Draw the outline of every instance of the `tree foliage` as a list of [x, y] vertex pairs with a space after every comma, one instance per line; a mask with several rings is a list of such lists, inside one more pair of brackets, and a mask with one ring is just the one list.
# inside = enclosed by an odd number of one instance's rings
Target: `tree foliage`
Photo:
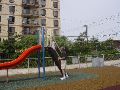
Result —
[[37, 45], [37, 37], [33, 35], [30, 35], [26, 36], [21, 36], [23, 37], [19, 38], [19, 40], [17, 40], [15, 44], [16, 48], [20, 50], [24, 50], [34, 45]]
[[[73, 55], [84, 54], [82, 55], [91, 54], [113, 54], [117, 52], [118, 52], [115, 48], [114, 43], [113, 45], [113, 40], [111, 39], [109, 39], [105, 41], [99, 41], [98, 39], [93, 37], [94, 38], [92, 38], [88, 41], [86, 41], [86, 39], [80, 36], [74, 41], [75, 42], [69, 40], [67, 37], [63, 36], [58, 36], [60, 37], [56, 37], [55, 39], [59, 47], [64, 46], [66, 47], [68, 51], [68, 55]], [[26, 36], [19, 36], [16, 38], [11, 42], [7, 40], [5, 40], [2, 42], [0, 42], [0, 52], [3, 52], [8, 55], [8, 54], [12, 54], [11, 57], [11, 58], [15, 58], [22, 52], [26, 49], [34, 45], [37, 45], [37, 36], [33, 35], [30, 35]]]

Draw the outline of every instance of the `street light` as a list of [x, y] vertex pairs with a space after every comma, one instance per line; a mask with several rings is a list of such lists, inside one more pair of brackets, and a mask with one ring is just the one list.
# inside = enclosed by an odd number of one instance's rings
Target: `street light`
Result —
[[87, 44], [88, 42], [88, 25], [84, 25], [84, 26], [86, 29], [85, 34], [86, 39], [87, 37]]

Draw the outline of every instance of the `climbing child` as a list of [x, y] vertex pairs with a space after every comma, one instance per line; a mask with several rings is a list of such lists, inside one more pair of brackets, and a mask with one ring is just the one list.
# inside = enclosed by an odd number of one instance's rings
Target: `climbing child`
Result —
[[66, 62], [67, 64], [66, 60], [67, 56], [67, 51], [66, 53], [65, 47], [61, 47], [60, 50], [61, 48], [61, 57], [59, 57], [59, 59], [61, 62], [61, 67], [63, 75], [60, 79], [63, 80], [69, 77], [69, 76], [66, 71]]

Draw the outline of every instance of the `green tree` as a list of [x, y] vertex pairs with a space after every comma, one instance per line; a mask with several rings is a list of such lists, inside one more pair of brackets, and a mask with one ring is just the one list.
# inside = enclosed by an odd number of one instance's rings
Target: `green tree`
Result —
[[22, 37], [18, 39], [20, 40], [16, 40], [18, 41], [15, 43], [16, 48], [19, 50], [24, 50], [34, 45], [37, 45], [37, 37], [34, 35], [27, 35], [29, 36], [25, 35], [27, 36], [20, 36]]
[[3, 42], [0, 42], [0, 52], [3, 52], [3, 48], [4, 46]]
[[102, 42], [101, 45], [101, 52], [105, 54], [113, 54], [118, 52], [115, 48], [114, 43], [113, 45], [113, 40], [112, 39], [108, 39], [108, 40]]
[[70, 55], [72, 48], [72, 42], [70, 40], [69, 41], [67, 37], [63, 36], [57, 36], [59, 37], [55, 37], [55, 39], [59, 47], [63, 46], [67, 48], [66, 49], [69, 55]]
[[89, 54], [90, 52], [90, 48], [89, 43], [83, 35], [84, 34], [80, 34], [80, 36], [78, 36], [78, 37], [74, 43], [73, 42], [74, 55], [77, 54]]
[[1, 42], [0, 43], [0, 52], [4, 52], [2, 53], [6, 54], [6, 58], [9, 57], [7, 58], [11, 58], [11, 57], [15, 52], [15, 39], [13, 38], [9, 40], [4, 40]]

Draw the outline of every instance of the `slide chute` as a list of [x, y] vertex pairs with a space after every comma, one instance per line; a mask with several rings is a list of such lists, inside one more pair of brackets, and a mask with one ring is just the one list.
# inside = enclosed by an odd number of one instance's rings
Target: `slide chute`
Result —
[[13, 60], [9, 62], [0, 63], [0, 70], [5, 69], [13, 68], [14, 67], [18, 65], [19, 64], [20, 64], [25, 61], [28, 56], [32, 53], [36, 51], [41, 49], [43, 47], [40, 45], [35, 45], [37, 46], [33, 46], [24, 51], [19, 57], [14, 60]]

